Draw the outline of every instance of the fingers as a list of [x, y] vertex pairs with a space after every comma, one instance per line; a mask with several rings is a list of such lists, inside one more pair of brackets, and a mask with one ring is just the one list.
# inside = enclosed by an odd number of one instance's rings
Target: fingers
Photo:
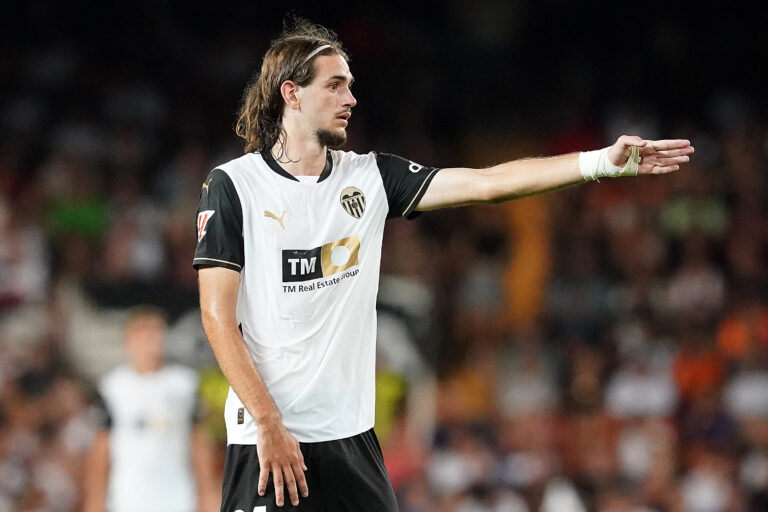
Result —
[[657, 151], [672, 150], [681, 149], [685, 148], [690, 147], [690, 141], [685, 139], [669, 139], [671, 140], [648, 141], [649, 145], [647, 145]]
[[[292, 466], [287, 466], [282, 469], [284, 477], [284, 482], [288, 492], [290, 500], [292, 505], [297, 506], [299, 503], [299, 499], [297, 489], [297, 481]], [[278, 506], [283, 506], [283, 491], [281, 490], [276, 501]], [[276, 491], [277, 493], [277, 486]]]
[[266, 489], [267, 484], [270, 470], [263, 465], [265, 464], [260, 464], [260, 471], [258, 485], [258, 493], [260, 496], [264, 496]]
[[656, 140], [645, 140], [637, 136], [622, 135], [618, 139], [616, 143], [628, 147], [633, 146], [644, 147], [648, 150], [661, 151], [687, 149], [693, 150], [689, 140], [685, 139], [669, 139], [654, 141]]
[[286, 466], [281, 469], [280, 467], [275, 465], [273, 471], [273, 477], [277, 506], [283, 506], [284, 502], [284, 493], [287, 490], [291, 504], [294, 506], [299, 506], [299, 493], [306, 498], [309, 492], [304, 473], [298, 463], [291, 466]]
[[635, 146], [642, 147], [646, 145], [648, 141], [643, 140], [640, 136], [635, 136], [621, 135], [617, 141], [619, 143], [625, 146]]
[[276, 464], [272, 466], [273, 483], [275, 492], [277, 506], [280, 507], [284, 505], [284, 488], [283, 473], [280, 467]]
[[681, 156], [670, 158], [658, 158], [648, 163], [654, 163], [660, 165], [666, 166], [678, 164], [686, 163], [691, 159], [687, 155], [685, 156]]
[[680, 149], [670, 150], [666, 150], [658, 151], [655, 153], [663, 157], [674, 157], [688, 155], [692, 154], [694, 152], [694, 148], [692, 146], [688, 146], [688, 147]]
[[672, 172], [679, 170], [680, 166], [676, 164], [674, 165], [659, 165], [649, 164], [647, 165], [641, 165], [639, 169], [639, 174], [664, 174]]
[[307, 469], [299, 443], [283, 428], [279, 428], [275, 431], [264, 429], [259, 431], [264, 437], [260, 439], [258, 455], [260, 468], [258, 487], [258, 493], [261, 497], [266, 495], [270, 472], [272, 476], [272, 480], [275, 494], [275, 503], [279, 508], [285, 505], [287, 493], [290, 503], [294, 506], [298, 506], [300, 498], [299, 491], [303, 497], [308, 497], [308, 487], [304, 473]]
[[[275, 492], [276, 504], [279, 508], [284, 505], [284, 501], [285, 491], [287, 490], [292, 506], [298, 506], [299, 502], [299, 492], [302, 497], [308, 497], [309, 492], [306, 480], [302, 466], [297, 463], [292, 466], [286, 466], [282, 468], [276, 464], [271, 467], [271, 471], [273, 476], [273, 484]], [[258, 492], [261, 497], [266, 493], [266, 487], [270, 470], [266, 470], [262, 467], [259, 478], [258, 487]]]
[[299, 461], [300, 465], [303, 470], [303, 471], [307, 471], [308, 468], [307, 467], [304, 460], [303, 454], [299, 448], [298, 453]]
[[306, 469], [302, 461], [301, 466], [297, 464], [293, 466], [293, 473], [296, 477], [296, 479], [298, 486], [298, 490], [302, 497], [308, 497], [309, 492], [304, 472]]

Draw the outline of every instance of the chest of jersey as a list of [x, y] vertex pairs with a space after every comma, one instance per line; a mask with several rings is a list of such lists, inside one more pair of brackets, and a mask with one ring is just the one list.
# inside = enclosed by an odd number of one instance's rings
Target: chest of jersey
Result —
[[[321, 180], [315, 183], [298, 182], [267, 155], [248, 154], [221, 165], [209, 175], [198, 211], [198, 245], [194, 265], [220, 266], [240, 273], [236, 315], [248, 352], [281, 415], [284, 425], [301, 442], [315, 442], [350, 437], [372, 428], [374, 421], [376, 306], [384, 224], [388, 216], [410, 217], [438, 169], [424, 168], [394, 155], [329, 151]], [[229, 393], [226, 410], [228, 443], [247, 444], [257, 442], [258, 428], [233, 390]]]
[[194, 395], [183, 382], [178, 382], [174, 375], [163, 372], [146, 376], [124, 371], [108, 389], [105, 396], [113, 421], [113, 427], [116, 432], [132, 432], [136, 435], [143, 434], [164, 434], [178, 431], [189, 426], [194, 408]]
[[243, 234], [246, 264], [243, 271], [263, 273], [263, 279], [282, 286], [310, 291], [326, 284], [333, 284], [334, 277], [359, 266], [371, 256], [370, 249], [377, 245], [387, 212], [387, 201], [377, 169], [352, 165], [340, 160], [328, 178], [318, 183], [295, 182], [268, 170], [240, 176], [238, 190], [243, 206]]

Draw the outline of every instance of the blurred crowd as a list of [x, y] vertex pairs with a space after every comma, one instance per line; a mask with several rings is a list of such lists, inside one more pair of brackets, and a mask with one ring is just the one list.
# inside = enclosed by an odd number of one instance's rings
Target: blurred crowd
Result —
[[[389, 264], [401, 271], [414, 260], [426, 262], [411, 277], [428, 283], [438, 310], [442, 310], [435, 427], [430, 445], [408, 445], [408, 437], [394, 429], [384, 448], [405, 511], [682, 511], [703, 512], [768, 510], [768, 223], [766, 219], [766, 126], [754, 119], [735, 97], [727, 99], [714, 114], [721, 120], [711, 132], [697, 126], [687, 127], [698, 151], [692, 163], [679, 173], [658, 178], [606, 181], [508, 204], [452, 211], [399, 229]], [[590, 132], [582, 128], [543, 140], [544, 153], [576, 149]], [[633, 119], [620, 112], [603, 127], [643, 125], [643, 133], [657, 137], [655, 113]]]
[[[498, 95], [514, 73], [530, 71], [522, 39], [519, 12], [480, 1], [470, 24], [456, 2], [440, 12], [438, 21], [457, 30], [443, 49], [429, 44], [433, 28], [365, 10], [338, 22], [306, 13], [338, 29], [351, 54], [359, 105], [350, 127], [350, 150], [393, 152], [428, 165], [485, 166], [505, 159], [599, 148], [626, 132], [649, 138], [688, 137], [697, 149], [691, 164], [670, 176], [609, 180], [500, 205], [430, 212], [413, 222], [390, 220], [385, 235], [379, 303], [377, 430], [403, 512], [754, 512], [768, 510], [768, 124], [748, 95], [729, 90], [697, 91], [697, 115], [682, 115], [651, 97], [599, 96], [607, 88], [571, 72], [567, 61], [550, 71], [563, 79], [562, 97], [544, 83], [529, 84], [525, 98]], [[62, 30], [61, 13], [32, 2], [19, 13], [47, 35], [28, 47], [10, 30], [15, 50], [0, 59], [0, 428], [0, 510], [71, 512], [81, 508], [83, 463], [97, 426], [94, 389], [97, 378], [124, 360], [121, 337], [128, 307], [154, 303], [170, 315], [169, 356], [200, 371], [202, 396], [210, 411], [209, 428], [223, 452], [222, 408], [226, 385], [216, 368], [200, 326], [192, 257], [195, 245], [194, 216], [202, 180], [214, 166], [242, 153], [231, 129], [240, 94], [276, 28], [248, 19], [264, 31], [254, 34], [231, 11], [207, 20], [178, 16], [162, 3], [147, 12], [99, 12], [116, 23], [83, 23], [79, 30]], [[377, 61], [385, 52], [397, 59], [403, 74], [380, 76]], [[468, 56], [477, 56], [472, 75], [457, 81], [454, 74]], [[506, 70], [479, 95], [482, 72], [495, 73], [503, 62]], [[139, 40], [130, 29], [140, 18], [148, 32]], [[571, 59], [588, 67], [589, 46]], [[524, 93], [519, 80], [510, 91]]]

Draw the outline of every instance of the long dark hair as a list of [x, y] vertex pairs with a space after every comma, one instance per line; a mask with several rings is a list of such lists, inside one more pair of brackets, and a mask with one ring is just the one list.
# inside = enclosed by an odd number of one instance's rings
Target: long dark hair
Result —
[[[260, 72], [255, 75], [246, 88], [243, 97], [235, 129], [236, 134], [245, 141], [245, 152], [260, 151], [269, 151], [278, 141], [283, 140], [282, 118], [285, 104], [280, 91], [281, 85], [288, 79], [302, 87], [307, 86], [315, 77], [314, 61], [317, 56], [337, 54], [348, 60], [347, 56], [334, 32], [304, 19], [294, 18], [284, 29], [280, 37], [272, 41], [270, 48], [264, 56]], [[308, 58], [312, 52], [325, 45], [329, 46]]]

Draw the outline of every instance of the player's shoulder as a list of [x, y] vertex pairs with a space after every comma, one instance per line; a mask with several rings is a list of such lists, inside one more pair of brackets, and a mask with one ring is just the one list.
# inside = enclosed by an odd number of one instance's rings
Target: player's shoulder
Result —
[[215, 166], [211, 172], [213, 173], [217, 171], [224, 172], [232, 178], [240, 175], [243, 173], [253, 172], [255, 168], [266, 165], [265, 161], [258, 152], [251, 152], [232, 159], [228, 161]]
[[376, 153], [372, 151], [367, 153], [358, 153], [351, 151], [331, 150], [331, 155], [333, 159], [334, 169], [340, 171], [342, 174], [348, 172], [373, 171], [378, 171], [376, 157]]
[[331, 150], [331, 154], [334, 162], [334, 164], [342, 164], [365, 165], [375, 161], [376, 153], [372, 151], [365, 153], [357, 153], [352, 151], [336, 150]]
[[424, 168], [424, 166], [395, 154], [377, 151], [373, 151], [363, 154], [359, 154], [352, 152], [344, 152], [338, 151], [343, 155], [340, 157], [360, 166], [367, 166], [381, 173], [385, 173], [396, 172], [396, 173], [408, 171], [411, 173], [415, 173]]
[[99, 391], [103, 394], [109, 394], [111, 391], [116, 390], [130, 381], [135, 372], [126, 364], [122, 364], [109, 371], [100, 378], [98, 384]]

